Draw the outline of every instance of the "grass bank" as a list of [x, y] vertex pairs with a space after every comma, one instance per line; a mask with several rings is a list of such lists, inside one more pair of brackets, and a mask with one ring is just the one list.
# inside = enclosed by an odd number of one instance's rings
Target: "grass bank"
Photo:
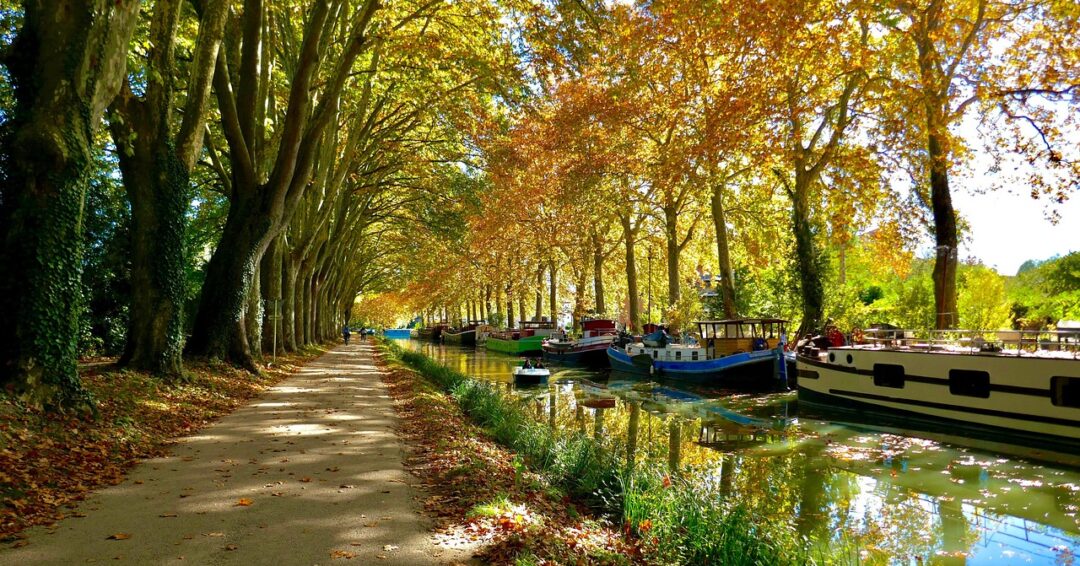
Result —
[[440, 546], [456, 551], [474, 554], [485, 564], [506, 565], [555, 564], [624, 565], [644, 563], [636, 542], [623, 537], [619, 525], [597, 519], [586, 506], [567, 496], [565, 491], [525, 465], [523, 457], [498, 442], [471, 420], [457, 403], [432, 379], [427, 379], [400, 361], [378, 356], [377, 362], [400, 419], [399, 432], [412, 448], [405, 460], [406, 468], [419, 478], [428, 495], [424, 500], [425, 511], [436, 519], [435, 533]]
[[286, 377], [326, 350], [315, 347], [279, 358], [274, 366], [263, 366], [259, 377], [226, 364], [189, 364], [185, 369], [186, 380], [173, 382], [160, 380], [139, 372], [120, 370], [109, 364], [96, 365], [80, 373], [84, 385], [94, 401], [94, 413], [43, 411], [26, 406], [0, 392], [0, 541], [23, 545], [18, 533], [31, 525], [47, 525], [78, 514], [71, 509], [93, 489], [123, 482], [125, 471], [142, 459], [164, 455], [171, 440], [190, 434]]
[[520, 402], [486, 382], [476, 380], [442, 365], [424, 354], [404, 349], [390, 341], [384, 346], [391, 355], [423, 375], [452, 398], [466, 415], [500, 443], [516, 452], [527, 467], [542, 476], [546, 482], [587, 503], [593, 509], [608, 516], [623, 527], [624, 534], [643, 550], [649, 562], [679, 564], [808, 564], [833, 562], [809, 548], [787, 525], [754, 517], [735, 501], [725, 498], [702, 483], [668, 475], [664, 470], [641, 466], [630, 470], [588, 436], [578, 432], [557, 430], [537, 421]]

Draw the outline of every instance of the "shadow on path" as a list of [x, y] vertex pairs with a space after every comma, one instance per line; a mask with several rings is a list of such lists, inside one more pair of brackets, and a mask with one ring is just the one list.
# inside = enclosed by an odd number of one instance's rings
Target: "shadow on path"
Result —
[[[357, 343], [331, 351], [243, 407], [192, 436], [179, 440], [170, 457], [145, 461], [130, 472], [125, 483], [99, 491], [81, 504], [76, 512], [85, 516], [67, 519], [54, 526], [29, 529], [27, 547], [0, 550], [0, 564], [78, 564], [119, 561], [141, 564], [325, 564], [334, 563], [431, 564], [459, 558], [433, 545], [427, 520], [418, 515], [417, 490], [408, 484], [410, 477], [401, 466], [403, 447], [394, 431], [396, 420], [391, 401], [373, 363], [371, 344]], [[106, 540], [119, 532], [131, 536], [122, 540]]]

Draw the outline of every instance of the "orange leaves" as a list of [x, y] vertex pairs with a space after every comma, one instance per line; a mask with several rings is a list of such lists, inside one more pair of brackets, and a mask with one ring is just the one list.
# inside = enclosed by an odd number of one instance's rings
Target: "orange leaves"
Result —
[[119, 532], [106, 537], [107, 540], [126, 540], [131, 538], [132, 534], [121, 532]]
[[248, 498], [240, 498], [235, 504], [234, 506], [241, 506], [245, 507], [253, 505], [253, 500]]

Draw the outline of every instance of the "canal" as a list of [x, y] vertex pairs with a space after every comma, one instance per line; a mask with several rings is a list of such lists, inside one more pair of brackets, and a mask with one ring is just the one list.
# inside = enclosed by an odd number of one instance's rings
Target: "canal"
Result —
[[553, 427], [578, 430], [592, 435], [616, 455], [636, 464], [663, 467], [739, 500], [756, 515], [781, 519], [810, 540], [851, 549], [853, 562], [913, 564], [1073, 564], [1080, 545], [1080, 473], [1075, 462], [1048, 464], [1002, 449], [965, 447], [897, 430], [846, 424], [799, 412], [795, 392], [752, 394], [653, 382], [643, 377], [576, 368], [552, 367], [552, 377], [545, 386], [514, 387], [510, 371], [521, 359], [488, 351], [409, 340], [401, 343], [469, 376], [497, 383]]

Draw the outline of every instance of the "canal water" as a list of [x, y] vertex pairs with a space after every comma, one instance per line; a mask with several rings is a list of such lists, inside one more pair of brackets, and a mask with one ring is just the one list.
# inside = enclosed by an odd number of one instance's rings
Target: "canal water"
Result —
[[551, 366], [552, 376], [546, 386], [514, 387], [511, 371], [522, 359], [474, 349], [410, 340], [401, 343], [469, 376], [498, 383], [554, 426], [591, 433], [612, 452], [641, 464], [677, 469], [686, 477], [715, 486], [746, 505], [755, 515], [779, 518], [811, 540], [829, 542], [856, 549], [852, 561], [879, 564], [1080, 564], [1080, 472], [1075, 463], [1043, 464], [1009, 451], [966, 447], [895, 430], [840, 423], [799, 411], [795, 392], [753, 394], [694, 387], [613, 372]]

